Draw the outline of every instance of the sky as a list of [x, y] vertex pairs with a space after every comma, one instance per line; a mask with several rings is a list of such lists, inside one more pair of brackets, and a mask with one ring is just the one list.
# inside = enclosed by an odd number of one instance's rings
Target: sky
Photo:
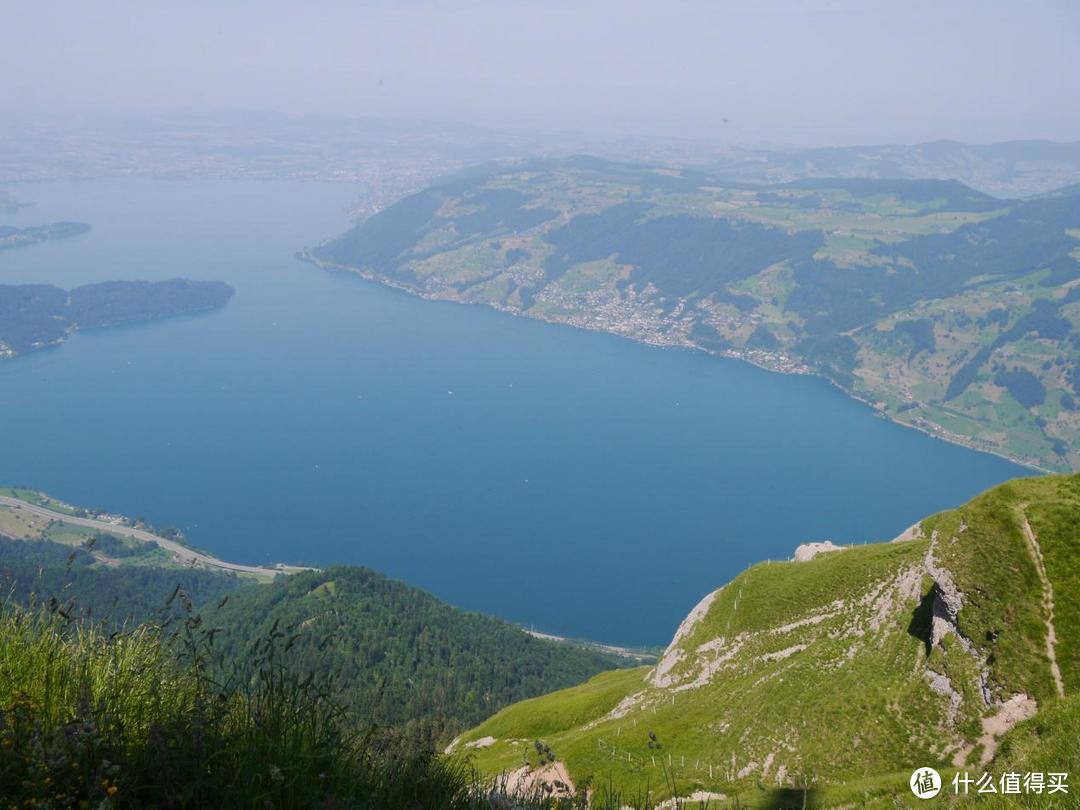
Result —
[[15, 113], [125, 112], [205, 106], [455, 121], [495, 127], [685, 136], [735, 144], [812, 145], [913, 142], [949, 138], [976, 143], [1027, 138], [1080, 140], [1080, 3], [1075, 0], [894, 0], [741, 0], [639, 2], [635, 0], [480, 0], [476, 2], [321, 0], [288, 3], [277, 0], [193, 0], [171, 3], [140, 0], [6, 2], [0, 32], [0, 106]]

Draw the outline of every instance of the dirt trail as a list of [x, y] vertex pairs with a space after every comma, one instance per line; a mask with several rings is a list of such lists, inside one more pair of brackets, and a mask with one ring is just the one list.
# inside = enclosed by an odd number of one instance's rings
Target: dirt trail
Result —
[[558, 799], [573, 798], [577, 790], [563, 762], [554, 762], [535, 768], [524, 766], [511, 772], [506, 776], [505, 789], [511, 795], [530, 795], [540, 793], [546, 797]]
[[1043, 588], [1043, 603], [1046, 614], [1045, 620], [1047, 629], [1046, 645], [1047, 653], [1056, 690], [1059, 697], [1063, 697], [1065, 693], [1063, 680], [1056, 656], [1056, 632], [1054, 622], [1054, 600], [1052, 584], [1047, 575], [1042, 550], [1038, 540], [1025, 514], [1023, 518], [1023, 531], [1029, 551], [1035, 564]]

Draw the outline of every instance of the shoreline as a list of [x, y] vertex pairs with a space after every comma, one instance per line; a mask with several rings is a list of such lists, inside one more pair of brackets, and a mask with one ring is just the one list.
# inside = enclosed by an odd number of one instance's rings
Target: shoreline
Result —
[[[48, 505], [44, 505], [16, 496], [0, 495], [0, 506], [16, 510], [24, 510], [34, 515], [70, 525], [93, 529], [106, 534], [120, 535], [144, 543], [153, 543], [173, 554], [172, 561], [181, 566], [223, 571], [254, 578], [260, 582], [271, 581], [279, 575], [286, 575], [314, 569], [302, 566], [294, 566], [280, 563], [269, 566], [246, 565], [223, 560], [209, 553], [195, 549], [175, 539], [167, 538], [155, 532], [152, 527], [141, 528], [127, 516], [109, 514], [103, 517], [82, 517], [77, 512], [91, 513], [52, 498], [44, 493], [35, 490], [34, 493]], [[71, 513], [60, 510], [69, 509]]]
[[714, 351], [690, 342], [648, 340], [604, 329], [532, 314], [490, 302], [474, 302], [436, 295], [357, 267], [325, 261], [312, 255], [311, 248], [306, 248], [294, 255], [298, 260], [311, 264], [326, 272], [350, 274], [423, 300], [482, 306], [520, 318], [607, 335], [658, 348], [679, 349], [703, 353], [709, 356], [740, 361], [765, 371], [785, 375], [814, 377], [825, 381], [845, 396], [869, 408], [875, 415], [901, 427], [911, 429], [929, 437], [970, 450], [994, 456], [1039, 474], [1057, 474], [1070, 471], [1058, 471], [1010, 456], [1001, 451], [985, 447], [970, 439], [950, 433], [940, 426], [936, 430], [897, 419], [865, 398], [842, 386], [827, 375], [815, 370], [801, 361], [792, 360], [793, 369], [779, 368], [755, 358], [753, 352], [733, 350]]
[[577, 639], [539, 631], [531, 628], [519, 625], [520, 629], [528, 635], [535, 638], [576, 646], [586, 649], [597, 650], [608, 653], [644, 664], [654, 663], [660, 656], [644, 649], [638, 649], [591, 640]]
[[[195, 549], [180, 541], [164, 537], [154, 527], [142, 524], [146, 528], [141, 528], [129, 517], [115, 513], [93, 512], [53, 498], [42, 491], [0, 486], [0, 509], [25, 510], [35, 515], [71, 525], [97, 529], [103, 533], [121, 535], [140, 542], [153, 543], [173, 553], [173, 562], [183, 567], [200, 567], [204, 569], [231, 572], [263, 584], [274, 581], [278, 576], [286, 576], [306, 571], [319, 571], [316, 567], [277, 563], [266, 566], [252, 566], [226, 561], [208, 552]], [[644, 664], [654, 661], [658, 656], [644, 649], [638, 649], [587, 639], [576, 639], [540, 631], [521, 625], [515, 625], [523, 632], [532, 637], [582, 648], [605, 652]], [[2, 491], [15, 492], [20, 490], [32, 493], [40, 502], [31, 501], [17, 495], [4, 495]], [[82, 517], [79, 512], [95, 516]]]

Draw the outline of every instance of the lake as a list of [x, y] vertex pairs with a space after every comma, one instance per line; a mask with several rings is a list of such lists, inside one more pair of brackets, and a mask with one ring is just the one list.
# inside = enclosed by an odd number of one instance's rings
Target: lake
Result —
[[345, 184], [228, 181], [109, 180], [12, 188], [38, 205], [0, 219], [15, 226], [78, 219], [94, 226], [85, 236], [0, 253], [0, 283], [44, 282], [68, 287], [110, 279], [218, 278], [235, 286], [238, 295], [220, 312], [76, 334], [64, 345], [0, 363], [0, 483], [32, 485], [73, 503], [96, 506], [183, 528], [192, 544], [234, 561], [361, 564], [422, 587], [457, 605], [555, 633], [635, 645], [663, 645], [698, 598], [756, 560], [788, 558], [799, 543], [828, 538], [841, 543], [891, 538], [924, 515], [949, 507], [1025, 470], [1001, 459], [950, 445], [885, 421], [819, 379], [774, 374], [734, 361], [531, 321], [484, 308], [424, 301], [350, 275], [331, 275], [294, 259], [294, 252], [348, 228], [346, 209], [356, 194]]

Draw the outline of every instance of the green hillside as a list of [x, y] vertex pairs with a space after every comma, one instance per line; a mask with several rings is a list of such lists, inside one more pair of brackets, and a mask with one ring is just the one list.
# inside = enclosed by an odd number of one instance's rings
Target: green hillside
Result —
[[212, 664], [225, 677], [253, 678], [248, 662], [255, 647], [273, 631], [288, 636], [290, 651], [286, 663], [291, 673], [332, 678], [334, 698], [350, 716], [375, 725], [402, 729], [427, 740], [446, 740], [512, 702], [581, 682], [604, 669], [626, 665], [626, 658], [573, 644], [537, 638], [502, 620], [455, 608], [422, 591], [363, 568], [337, 566], [321, 571], [304, 571], [266, 583], [176, 563], [160, 548], [56, 521], [25, 523], [25, 513], [0, 505], [0, 595], [21, 606], [47, 605], [71, 620], [95, 624], [111, 631], [198, 615], [203, 626], [214, 629]]
[[0, 807], [80, 809], [227, 808], [441, 808], [445, 810], [489, 810], [488, 793], [467, 768], [435, 756], [405, 739], [345, 721], [326, 679], [299, 677], [282, 664], [288, 644], [277, 632], [264, 637], [250, 663], [256, 676], [248, 683], [216, 679], [206, 665], [212, 635], [192, 614], [171, 631], [145, 626], [110, 632], [64, 618], [59, 611], [28, 610], [0, 601]]
[[425, 735], [444, 740], [516, 700], [579, 683], [601, 670], [624, 664], [619, 657], [533, 637], [502, 620], [456, 609], [422, 591], [363, 568], [335, 566], [324, 571], [299, 573], [264, 586], [249, 586], [234, 592], [222, 607], [211, 606], [204, 612], [207, 623], [225, 629], [219, 641], [226, 658], [241, 660], [253, 641], [264, 637], [275, 625], [294, 639], [292, 649], [299, 672], [335, 672], [337, 698], [355, 715], [375, 724], [421, 728]]
[[908, 776], [916, 766], [978, 770], [1035, 762], [1055, 771], [1075, 771], [1080, 762], [1075, 737], [1060, 726], [1075, 717], [1080, 678], [1080, 613], [1074, 595], [1080, 583], [1080, 475], [1016, 480], [981, 495], [963, 507], [927, 518], [898, 541], [821, 552], [807, 560], [756, 565], [704, 598], [682, 624], [657, 666], [601, 674], [588, 683], [511, 706], [456, 740], [452, 750], [469, 753], [486, 772], [512, 772], [518, 780], [539, 780], [558, 763], [575, 785], [618, 790], [624, 795], [737, 797], [752, 806], [775, 807], [810, 796], [814, 807], [872, 800], [893, 808], [892, 797], [906, 801]]
[[351, 270], [423, 296], [490, 305], [513, 313], [617, 334], [654, 344], [696, 348], [737, 357], [780, 371], [822, 374], [894, 419], [946, 438], [1051, 470], [1080, 468], [1080, 196], [1066, 193], [1023, 201], [997, 199], [950, 180], [808, 179], [768, 187], [725, 182], [698, 171], [629, 165], [582, 157], [562, 161], [540, 160], [486, 168], [408, 197], [305, 255], [325, 268]]
[[[0, 798], [31, 807], [194, 807], [198, 806], [536, 808], [653, 808], [676, 796], [684, 807], [912, 807], [907, 782], [914, 767], [934, 766], [944, 773], [1071, 772], [1080, 767], [1080, 742], [1075, 734], [1080, 696], [1080, 475], [1018, 479], [923, 521], [893, 542], [840, 548], [818, 543], [799, 548], [796, 561], [758, 564], [701, 600], [655, 666], [611, 669], [620, 659], [531, 636], [501, 621], [456, 610], [415, 589], [363, 569], [342, 567], [280, 575], [270, 584], [175, 564], [128, 541], [7, 506], [0, 509], [0, 585], [8, 596], [0, 602]], [[430, 741], [483, 718], [436, 757]], [[1025, 796], [1024, 807], [1066, 808], [1071, 797]], [[1013, 807], [1011, 799], [981, 802], [971, 796], [950, 806]], [[39, 504], [64, 506], [37, 494], [11, 490]]]
[[235, 291], [223, 282], [191, 281], [184, 278], [158, 282], [136, 281], [112, 281], [86, 285], [67, 291], [52, 285], [38, 284], [0, 285], [0, 359], [62, 342], [72, 331], [150, 320], [222, 307], [230, 300]]

